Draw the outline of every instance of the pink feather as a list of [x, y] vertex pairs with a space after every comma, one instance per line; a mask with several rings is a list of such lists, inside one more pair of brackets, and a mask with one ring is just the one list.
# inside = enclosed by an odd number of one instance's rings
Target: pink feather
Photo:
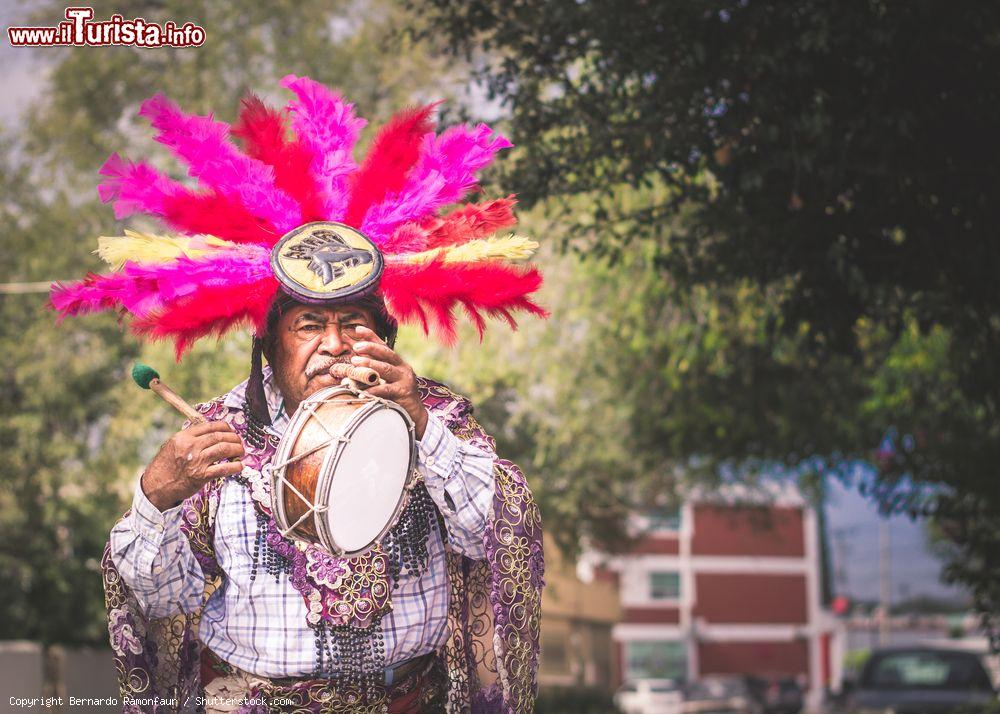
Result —
[[240, 287], [272, 275], [269, 264], [269, 254], [264, 248], [218, 251], [214, 254], [195, 259], [183, 257], [166, 264], [146, 264], [126, 263], [121, 271], [108, 275], [89, 275], [83, 281], [66, 285], [58, 284], [53, 287], [51, 302], [54, 308], [64, 316], [115, 308], [123, 308], [133, 315], [143, 318], [160, 309], [168, 303], [190, 296], [208, 287]]
[[363, 163], [351, 177], [350, 195], [344, 219], [347, 224], [358, 228], [370, 207], [383, 201], [385, 197], [399, 191], [405, 184], [407, 175], [417, 162], [420, 154], [421, 139], [431, 131], [430, 113], [436, 105], [432, 104], [424, 107], [405, 109], [397, 113], [377, 133]]
[[297, 201], [302, 211], [302, 222], [308, 222], [324, 219], [324, 207], [319, 188], [311, 172], [311, 153], [299, 139], [288, 140], [285, 118], [280, 112], [268, 106], [257, 96], [250, 94], [243, 101], [238, 123], [233, 129], [233, 134], [243, 139], [246, 152], [250, 156], [271, 166], [274, 171], [275, 185]]
[[164, 203], [167, 198], [183, 194], [188, 191], [182, 184], [169, 178], [145, 162], [134, 163], [113, 152], [99, 170], [99, 175], [109, 177], [98, 186], [99, 197], [103, 203], [113, 202], [114, 213], [117, 220], [141, 212], [162, 216], [164, 212]]
[[287, 108], [292, 117], [292, 126], [297, 136], [311, 154], [311, 172], [318, 185], [322, 197], [324, 217], [329, 220], [342, 221], [346, 210], [348, 187], [347, 178], [357, 167], [352, 152], [361, 131], [368, 122], [354, 115], [354, 105], [345, 101], [341, 95], [306, 77], [298, 77], [291, 74], [281, 79], [281, 85], [294, 93], [298, 99], [289, 102]]
[[426, 136], [419, 161], [399, 191], [389, 194], [368, 211], [360, 230], [378, 242], [390, 236], [397, 226], [405, 222], [418, 221], [430, 215], [443, 206], [457, 201], [477, 186], [476, 173], [491, 162], [498, 151], [513, 146], [506, 138], [493, 132], [485, 123], [472, 128], [465, 126], [450, 127], [438, 137]]
[[280, 237], [274, 227], [254, 217], [237, 201], [212, 191], [200, 194], [169, 178], [145, 162], [134, 163], [113, 153], [98, 172], [108, 178], [97, 187], [101, 200], [105, 202], [112, 201], [116, 218], [121, 219], [138, 212], [143, 212], [163, 218], [171, 227], [189, 234], [205, 233], [236, 242], [248, 242], [271, 246]]
[[461, 305], [473, 320], [481, 334], [485, 326], [481, 313], [505, 319], [512, 327], [516, 327], [512, 312], [522, 311], [541, 316], [547, 316], [547, 312], [528, 297], [541, 286], [542, 277], [536, 268], [525, 268], [497, 261], [445, 265], [441, 260], [420, 264], [387, 263], [381, 284], [381, 291], [393, 316], [401, 322], [419, 321], [428, 333], [427, 312], [433, 317], [443, 341], [450, 343], [455, 339], [455, 307]]
[[123, 296], [131, 281], [123, 280], [117, 274], [103, 275], [88, 273], [82, 280], [69, 283], [56, 282], [51, 285], [49, 304], [58, 314], [58, 319], [107, 310], [122, 308]]
[[301, 224], [301, 210], [294, 200], [283, 191], [275, 187], [273, 170], [262, 162], [246, 156], [228, 141], [229, 125], [209, 117], [185, 114], [172, 102], [162, 95], [157, 95], [143, 102], [139, 114], [149, 118], [152, 126], [159, 131], [155, 139], [168, 147], [189, 165], [189, 174], [222, 194], [235, 196], [255, 217], [265, 219], [283, 233]]

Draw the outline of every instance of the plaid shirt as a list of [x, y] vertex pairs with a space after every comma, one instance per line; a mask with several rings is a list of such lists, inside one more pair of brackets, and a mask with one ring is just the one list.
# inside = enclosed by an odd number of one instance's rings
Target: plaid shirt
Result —
[[[255, 513], [248, 489], [229, 479], [222, 488], [215, 528], [215, 555], [225, 575], [224, 585], [214, 592], [205, 605], [198, 633], [203, 643], [227, 662], [254, 674], [271, 677], [304, 676], [315, 668], [314, 632], [306, 623], [307, 607], [286, 576], [276, 580], [261, 573], [251, 582], [252, 552], [257, 529]], [[150, 618], [198, 610], [205, 586], [202, 571], [181, 530], [181, 506], [161, 512], [151, 504], [137, 484], [130, 516], [121, 520], [111, 531], [111, 552], [115, 565]], [[418, 466], [432, 499], [443, 515], [452, 547], [473, 559], [485, 558], [482, 540], [492, 502], [494, 454], [459, 440], [431, 413], [423, 438], [418, 443]], [[399, 586], [393, 593], [393, 608], [382, 620], [387, 664], [393, 665], [440, 648], [446, 640], [449, 587], [442, 537], [432, 530], [428, 544], [429, 566], [419, 578], [401, 574]], [[289, 425], [280, 395], [271, 383], [270, 370], [265, 370], [265, 391], [276, 435]], [[242, 409], [246, 381], [229, 392], [224, 403], [232, 409]]]

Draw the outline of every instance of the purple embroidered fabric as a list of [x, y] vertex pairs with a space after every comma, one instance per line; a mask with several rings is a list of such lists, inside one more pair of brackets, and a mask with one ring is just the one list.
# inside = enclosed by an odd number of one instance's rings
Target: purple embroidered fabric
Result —
[[[476, 562], [452, 550], [447, 553], [450, 586], [449, 633], [441, 661], [447, 673], [447, 710], [454, 712], [531, 712], [534, 704], [544, 566], [540, 515], [521, 471], [511, 462], [497, 459], [494, 468], [496, 483], [491, 517], [484, 536], [486, 560]], [[200, 613], [150, 620], [144, 617], [136, 600], [119, 575], [107, 549], [102, 562], [111, 641], [126, 712], [197, 711], [202, 689], [200, 678], [201, 645], [196, 636]], [[290, 581], [306, 602], [310, 626], [351, 625], [365, 627], [391, 607], [392, 582], [385, 551], [379, 546], [360, 558], [338, 559], [315, 547], [307, 547], [281, 537], [270, 518], [269, 465], [277, 444], [269, 438], [261, 449], [248, 446], [241, 482], [250, 490], [259, 521], [267, 524], [267, 546], [287, 561]], [[253, 690], [251, 701], [293, 695], [295, 712], [388, 711], [389, 691], [370, 692], [321, 680], [306, 680], [287, 687]], [[220, 570], [214, 558], [214, 522], [222, 481], [214, 481], [184, 502], [182, 528], [207, 579], [204, 603], [220, 581]], [[419, 384], [425, 405], [459, 438], [494, 449], [494, 442], [475, 421], [470, 402], [439, 383], [421, 379]], [[248, 427], [242, 411], [227, 409], [219, 399], [198, 407], [210, 420], [224, 419], [242, 436]], [[285, 711], [287, 706], [249, 706], [239, 711]]]

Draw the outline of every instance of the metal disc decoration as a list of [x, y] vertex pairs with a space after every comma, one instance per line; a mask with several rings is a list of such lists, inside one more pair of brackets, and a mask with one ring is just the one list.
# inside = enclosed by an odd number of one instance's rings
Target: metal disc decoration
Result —
[[271, 250], [271, 268], [286, 292], [305, 302], [322, 303], [360, 297], [374, 290], [382, 273], [384, 264], [382, 254], [371, 240], [354, 228], [337, 222], [311, 222], [288, 232]]

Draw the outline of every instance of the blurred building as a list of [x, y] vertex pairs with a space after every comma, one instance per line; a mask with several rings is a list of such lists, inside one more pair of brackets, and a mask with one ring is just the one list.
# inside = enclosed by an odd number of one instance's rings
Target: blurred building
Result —
[[581, 574], [597, 583], [613, 584], [620, 592], [622, 618], [612, 631], [620, 679], [667, 678], [689, 681], [711, 674], [795, 675], [808, 688], [809, 704], [818, 705], [823, 691], [839, 681], [844, 642], [843, 630], [826, 605], [820, 520], [816, 512], [794, 488], [774, 487], [762, 493], [735, 487], [708, 495], [691, 495], [680, 509], [651, 508], [635, 518], [634, 527], [640, 536], [633, 550], [626, 556], [587, 555], [581, 566]]
[[546, 569], [542, 605], [541, 650], [538, 678], [540, 688], [584, 686], [610, 690], [615, 686], [619, 677], [613, 655], [612, 628], [620, 619], [619, 595], [617, 586], [608, 582], [583, 582], [578, 578], [575, 565], [567, 561], [549, 539], [545, 545]]

